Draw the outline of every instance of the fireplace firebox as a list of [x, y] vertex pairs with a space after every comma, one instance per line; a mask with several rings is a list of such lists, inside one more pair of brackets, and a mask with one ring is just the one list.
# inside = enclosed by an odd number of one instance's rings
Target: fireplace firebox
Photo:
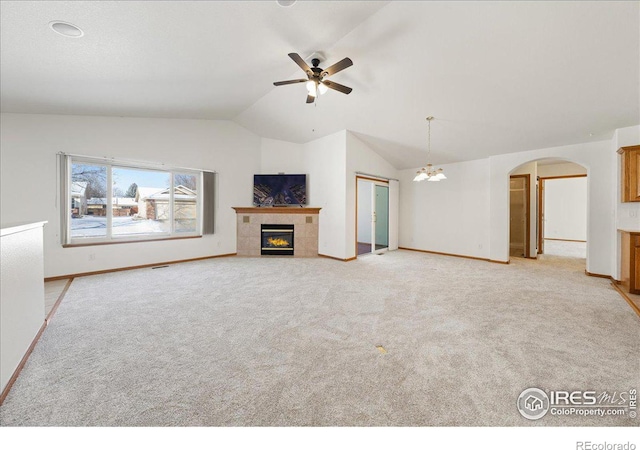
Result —
[[294, 225], [272, 224], [261, 224], [261, 255], [294, 255]]

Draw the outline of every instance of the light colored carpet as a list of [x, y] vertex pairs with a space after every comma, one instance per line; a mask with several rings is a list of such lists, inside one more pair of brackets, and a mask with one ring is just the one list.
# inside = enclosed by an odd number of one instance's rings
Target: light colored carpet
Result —
[[[604, 279], [586, 277], [581, 261], [547, 255], [545, 261], [516, 260], [507, 265], [406, 251], [398, 251], [345, 263], [327, 259], [255, 258], [224, 258], [75, 279], [61, 305], [0, 410], [1, 425], [143, 426], [302, 425], [379, 425], [383, 426], [476, 425], [638, 425], [638, 421], [624, 418], [550, 417], [531, 423], [516, 412], [516, 399], [524, 388], [619, 390], [639, 387], [639, 318]], [[389, 353], [380, 353], [375, 345], [383, 345]]]

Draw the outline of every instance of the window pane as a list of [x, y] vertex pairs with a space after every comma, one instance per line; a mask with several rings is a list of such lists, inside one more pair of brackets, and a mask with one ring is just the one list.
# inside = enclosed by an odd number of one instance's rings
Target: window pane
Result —
[[190, 174], [174, 174], [174, 221], [176, 233], [194, 233], [197, 229], [197, 176]]
[[70, 188], [71, 202], [71, 217], [70, 232], [71, 238], [86, 238], [105, 237], [107, 220], [106, 213], [107, 170], [105, 166], [90, 164], [79, 164], [73, 163], [71, 170], [71, 184]]
[[112, 176], [113, 180], [112, 203], [113, 210], [112, 227], [112, 235], [115, 237], [141, 235], [161, 233], [170, 233], [171, 229], [169, 209], [170, 195], [170, 174], [167, 172], [148, 170], [113, 167]]

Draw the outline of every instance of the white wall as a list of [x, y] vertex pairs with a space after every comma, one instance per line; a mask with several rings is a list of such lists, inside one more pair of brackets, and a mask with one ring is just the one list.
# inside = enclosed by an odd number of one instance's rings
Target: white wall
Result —
[[[347, 131], [346, 134], [346, 175], [345, 179], [346, 187], [346, 207], [344, 235], [346, 236], [344, 252], [344, 258], [351, 258], [356, 257], [356, 234], [355, 230], [356, 222], [356, 172], [360, 172], [388, 178], [398, 178], [398, 172], [393, 166], [354, 135]], [[394, 210], [390, 206], [389, 227], [389, 232], [390, 242], [393, 240], [391, 234], [398, 230], [398, 218], [393, 215]]]
[[537, 168], [537, 175], [542, 178], [551, 177], [573, 175], [586, 175], [587, 173], [585, 168], [577, 164], [569, 162], [561, 162], [563, 163], [547, 164], [542, 164], [538, 163]]
[[345, 259], [345, 201], [346, 131], [341, 131], [305, 144], [299, 144], [263, 138], [261, 142], [260, 173], [307, 173], [307, 186], [308, 206], [322, 208], [319, 217], [319, 254]]
[[[231, 121], [161, 119], [19, 114], [1, 114], [0, 121], [2, 132], [0, 137], [1, 177], [1, 210], [3, 223], [47, 220], [49, 223], [45, 230], [45, 276], [47, 277], [231, 253], [236, 250], [236, 218], [231, 206], [246, 206], [252, 203], [253, 174], [259, 172], [260, 160], [260, 138]], [[218, 171], [217, 181], [215, 234], [198, 239], [66, 248], [60, 246], [60, 219], [57, 177], [56, 153], [61, 151], [75, 154], [162, 163], [174, 166]]]
[[4, 389], [39, 331], [44, 324], [45, 314], [43, 271], [43, 223], [38, 223], [12, 228], [3, 228], [1, 233], [0, 252], [2, 262], [0, 269], [0, 392]]
[[356, 172], [364, 172], [394, 179], [398, 175], [395, 168], [350, 132], [345, 130], [304, 144], [297, 144], [269, 139], [261, 139], [261, 173], [294, 172], [307, 174], [309, 206], [321, 207], [319, 222], [319, 253], [341, 259], [348, 259], [356, 256]]
[[[484, 258], [489, 258], [490, 200], [490, 186], [489, 181], [490, 167], [488, 158], [441, 166], [448, 179], [438, 182], [412, 182], [417, 169], [412, 169], [400, 171], [400, 233], [399, 246], [403, 247]], [[508, 174], [504, 174], [504, 180], [508, 189]], [[506, 234], [508, 242], [508, 228]]]
[[490, 187], [491, 204], [490, 241], [490, 259], [500, 261], [508, 261], [508, 237], [508, 202], [509, 188], [508, 175], [515, 168], [530, 161], [547, 158], [555, 158], [567, 160], [577, 163], [587, 168], [589, 177], [588, 192], [587, 270], [592, 273], [610, 275], [614, 272], [612, 254], [615, 250], [611, 238], [611, 231], [614, 227], [614, 208], [612, 191], [617, 185], [617, 180], [611, 180], [612, 167], [611, 148], [610, 141], [595, 142], [500, 155], [489, 158], [490, 164]]
[[358, 196], [357, 225], [358, 232], [357, 241], [364, 243], [371, 243], [372, 217], [372, 188], [373, 184], [371, 182], [364, 180], [358, 180]]
[[307, 173], [306, 160], [306, 153], [303, 145], [284, 141], [265, 138], [261, 138], [260, 150], [260, 173], [265, 174], [276, 174], [282, 172], [289, 174], [302, 174]]
[[585, 241], [587, 237], [587, 176], [577, 178], [569, 178], [549, 179], [544, 182], [544, 238], [551, 239], [576, 240]]

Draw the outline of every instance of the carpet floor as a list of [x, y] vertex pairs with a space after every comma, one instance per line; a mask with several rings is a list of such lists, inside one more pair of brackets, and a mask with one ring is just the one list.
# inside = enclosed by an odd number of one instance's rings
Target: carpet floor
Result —
[[534, 422], [521, 417], [515, 406], [523, 389], [621, 391], [640, 387], [640, 319], [605, 279], [584, 276], [584, 260], [546, 255], [543, 261], [515, 259], [508, 265], [406, 251], [396, 251], [344, 263], [322, 258], [225, 258], [76, 278], [0, 410], [0, 424], [7, 426], [481, 426], [638, 426], [638, 419], [619, 417], [546, 416]]

